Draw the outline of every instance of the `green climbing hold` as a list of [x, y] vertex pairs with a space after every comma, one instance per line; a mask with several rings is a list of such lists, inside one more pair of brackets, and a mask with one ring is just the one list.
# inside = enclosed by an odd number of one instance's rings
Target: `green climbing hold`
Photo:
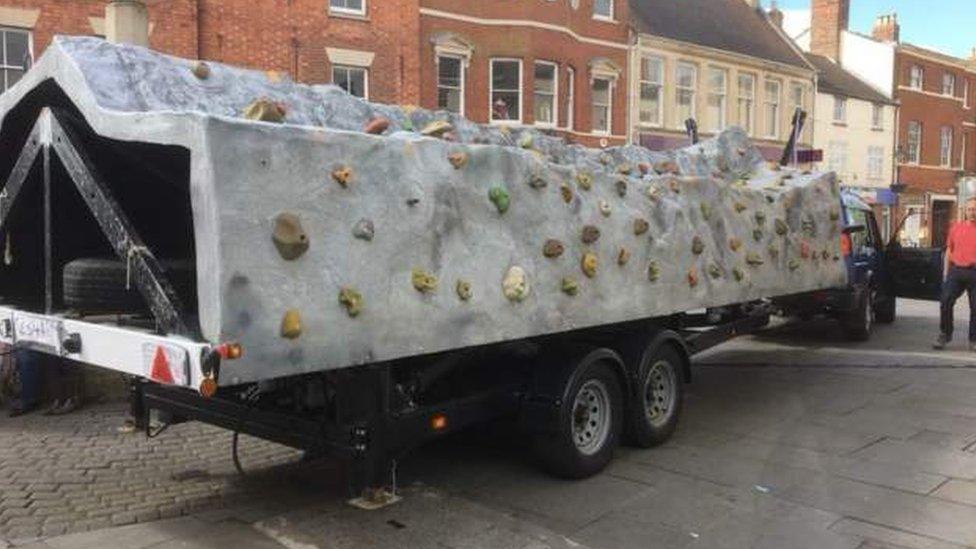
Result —
[[351, 317], [355, 317], [359, 315], [362, 310], [363, 304], [363, 297], [359, 292], [352, 288], [342, 288], [339, 293], [339, 302], [346, 310], [347, 314]]
[[776, 218], [775, 223], [775, 231], [777, 235], [783, 236], [789, 233], [789, 227], [786, 222], [781, 219]]
[[489, 191], [489, 199], [496, 207], [500, 214], [504, 214], [509, 209], [510, 203], [510, 196], [506, 188], [499, 186], [494, 186]]
[[649, 264], [647, 272], [649, 281], [654, 282], [658, 280], [660, 276], [660, 268], [657, 262], [651, 261]]
[[745, 277], [745, 275], [743, 271], [740, 267], [734, 267], [732, 271], [733, 276], [734, 278], [737, 282], [741, 282]]
[[699, 207], [703, 220], [708, 221], [710, 220], [712, 211], [710, 206], [703, 202], [699, 204]]
[[592, 187], [592, 177], [590, 173], [585, 171], [579, 171], [576, 176], [577, 185], [582, 189], [589, 191]]
[[720, 278], [723, 274], [723, 269], [718, 265], [714, 263], [709, 265], [708, 270], [709, 275], [714, 279]]
[[562, 278], [561, 283], [561, 290], [566, 294], [570, 296], [576, 296], [579, 292], [579, 285], [577, 280], [574, 277], [568, 276]]
[[799, 266], [799, 262], [795, 259], [790, 259], [788, 263], [788, 267], [790, 271], [795, 271]]

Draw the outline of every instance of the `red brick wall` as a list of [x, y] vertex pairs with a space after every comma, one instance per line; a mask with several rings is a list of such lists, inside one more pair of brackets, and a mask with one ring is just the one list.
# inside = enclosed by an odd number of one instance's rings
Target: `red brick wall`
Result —
[[850, 0], [812, 0], [811, 5], [812, 14], [811, 41], [811, 52], [830, 57], [835, 60], [839, 60], [840, 40], [840, 32], [848, 28], [850, 5]]
[[[574, 127], [577, 132], [589, 135], [591, 130], [590, 62], [598, 58], [607, 58], [622, 71], [613, 92], [612, 135], [623, 136], [627, 131], [627, 50], [581, 41], [570, 33], [626, 46], [628, 39], [627, 2], [616, 1], [615, 23], [592, 20], [592, 0], [582, 0], [578, 10], [573, 10], [567, 2], [521, 1], [471, 2], [461, 6], [454, 0], [421, 0], [423, 8], [464, 16], [465, 21], [422, 13], [420, 20], [421, 107], [437, 108], [437, 72], [432, 36], [445, 31], [455, 32], [473, 45], [473, 54], [466, 73], [465, 116], [478, 122], [489, 122], [489, 95], [490, 59], [494, 57], [517, 58], [523, 61], [522, 99], [523, 123], [532, 125], [534, 108], [533, 94], [534, 80], [533, 66], [535, 61], [549, 61], [559, 65], [559, 125], [564, 126], [567, 119], [566, 104], [568, 66], [575, 70]], [[556, 26], [561, 30], [524, 25], [516, 26], [496, 26], [479, 21], [471, 22], [470, 18], [481, 20], [520, 20]], [[599, 145], [599, 136], [571, 134], [570, 139], [590, 145]], [[624, 140], [610, 138], [609, 143], [618, 144]]]

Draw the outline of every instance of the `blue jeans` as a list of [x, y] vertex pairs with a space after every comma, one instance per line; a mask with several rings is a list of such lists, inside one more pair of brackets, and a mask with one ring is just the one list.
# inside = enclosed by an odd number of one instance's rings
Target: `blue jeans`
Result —
[[37, 405], [40, 398], [41, 384], [41, 375], [40, 364], [37, 354], [33, 351], [25, 349], [17, 349], [14, 354], [20, 380], [21, 388], [21, 395], [20, 397], [21, 405], [25, 408]]

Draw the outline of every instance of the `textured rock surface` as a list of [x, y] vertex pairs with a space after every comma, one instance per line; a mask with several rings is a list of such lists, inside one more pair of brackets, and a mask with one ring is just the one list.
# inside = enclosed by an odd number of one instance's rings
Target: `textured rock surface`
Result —
[[[249, 351], [220, 382], [227, 384], [385, 360], [834, 286], [845, 282], [842, 261], [797, 261], [802, 242], [836, 257], [839, 247], [838, 221], [829, 219], [839, 202], [834, 175], [769, 170], [744, 133], [735, 128], [699, 145], [665, 154], [630, 146], [599, 151], [576, 146], [531, 130], [480, 126], [450, 114], [366, 103], [330, 86], [306, 86], [215, 63], [204, 81], [193, 75], [194, 62], [89, 38], [57, 39], [26, 77], [0, 100], [5, 133], [33, 122], [7, 123], [26, 93], [49, 78], [65, 92], [96, 132], [116, 140], [179, 145], [191, 152], [191, 191], [198, 266], [199, 315], [204, 338], [213, 341], [240, 340]], [[284, 262], [271, 239], [275, 217], [286, 211], [300, 216], [311, 246], [298, 261]], [[602, 265], [613, 265], [622, 246], [630, 254], [625, 266], [597, 269], [592, 278], [580, 278], [578, 298], [566, 301], [560, 282], [588, 252]], [[245, 120], [240, 113], [259, 97], [284, 105], [284, 120], [275, 124]], [[297, 307], [302, 311], [301, 339], [287, 340], [280, 335], [284, 312]], [[336, 298], [342, 288], [355, 288], [369, 307], [353, 318]], [[463, 302], [454, 291], [436, 291], [436, 279], [469, 281], [470, 301]], [[374, 221], [376, 238], [366, 246], [349, 229], [363, 218]], [[748, 278], [738, 281], [730, 273], [767, 248], [777, 256], [750, 266]], [[552, 259], [538, 253], [548, 238], [565, 242], [565, 255]], [[454, 142], [420, 135], [415, 129], [448, 126]], [[390, 121], [385, 136], [363, 133], [363, 128], [377, 116]], [[759, 230], [756, 215], [785, 224], [787, 232], [772, 230]], [[584, 245], [579, 237], [586, 224], [599, 228], [600, 240]], [[532, 289], [523, 293], [513, 290], [515, 265]], [[507, 209], [487, 198], [494, 187], [506, 189]], [[649, 236], [636, 234], [634, 218], [647, 220]], [[691, 253], [695, 234], [704, 241], [701, 255]], [[744, 243], [738, 251], [726, 245], [733, 237]], [[456, 169], [457, 153], [465, 153], [463, 169]]]

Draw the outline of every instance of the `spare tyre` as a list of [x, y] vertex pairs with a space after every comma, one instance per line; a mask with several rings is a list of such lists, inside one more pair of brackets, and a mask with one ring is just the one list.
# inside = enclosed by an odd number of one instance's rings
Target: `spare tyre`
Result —
[[[113, 258], [80, 258], [67, 263], [63, 270], [63, 299], [66, 307], [84, 313], [136, 313], [148, 311], [148, 307], [134, 282], [127, 284], [127, 266], [124, 261]], [[194, 263], [189, 260], [161, 260], [160, 264], [181, 300], [187, 302], [193, 294], [195, 279]]]

